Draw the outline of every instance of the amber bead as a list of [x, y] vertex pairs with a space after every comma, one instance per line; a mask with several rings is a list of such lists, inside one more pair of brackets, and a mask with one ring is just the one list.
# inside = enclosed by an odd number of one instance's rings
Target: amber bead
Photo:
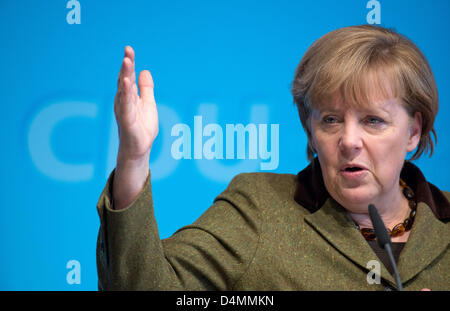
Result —
[[392, 229], [391, 236], [393, 237], [403, 234], [405, 231], [405, 225], [404, 227], [403, 223], [401, 223], [397, 225]]
[[409, 207], [412, 209], [415, 209], [417, 207], [417, 203], [413, 200], [409, 200], [408, 203], [409, 203]]
[[362, 228], [364, 229], [360, 229], [360, 231], [366, 240], [374, 240], [376, 238], [375, 231], [373, 229], [369, 228]]
[[412, 188], [406, 187], [403, 189], [403, 193], [408, 200], [412, 200], [414, 198], [414, 194], [412, 190], [410, 189]]
[[412, 223], [412, 220], [409, 218], [405, 220], [403, 224], [404, 224], [405, 228], [405, 231], [409, 231], [411, 229], [413, 221]]

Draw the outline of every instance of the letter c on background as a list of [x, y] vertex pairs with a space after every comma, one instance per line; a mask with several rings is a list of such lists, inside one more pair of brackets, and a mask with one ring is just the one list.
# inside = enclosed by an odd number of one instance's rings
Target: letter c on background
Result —
[[93, 103], [73, 101], [68, 101], [64, 102], [59, 102], [50, 104], [37, 113], [31, 123], [28, 134], [28, 147], [32, 161], [39, 171], [48, 177], [62, 181], [77, 182], [89, 180], [93, 177], [94, 167], [93, 163], [79, 164], [76, 165], [63, 162], [58, 159], [53, 152], [51, 145], [51, 135], [53, 130], [57, 124], [67, 118], [76, 117], [95, 118], [97, 115], [97, 105]]

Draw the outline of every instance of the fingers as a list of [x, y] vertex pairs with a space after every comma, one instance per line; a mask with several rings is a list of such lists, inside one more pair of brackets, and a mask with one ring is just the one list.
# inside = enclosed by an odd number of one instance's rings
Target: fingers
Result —
[[121, 69], [119, 74], [118, 83], [118, 89], [116, 97], [119, 100], [116, 102], [118, 111], [119, 113], [127, 115], [131, 111], [133, 103], [137, 101], [137, 87], [135, 83], [134, 62], [134, 57], [135, 57], [133, 49], [129, 46], [125, 46], [125, 54], [122, 63]]
[[126, 46], [125, 49], [125, 57], [131, 58], [130, 59], [133, 63], [134, 61], [135, 54], [133, 48], [130, 46]]
[[128, 77], [124, 77], [122, 80], [121, 86], [121, 90], [119, 94], [119, 111], [121, 111], [126, 114], [129, 112], [132, 107], [133, 103], [132, 96], [132, 85], [130, 80]]
[[132, 79], [133, 65], [131, 61], [128, 57], [124, 57], [119, 75], [118, 84], [118, 88], [119, 90], [122, 86], [124, 77], [125, 78], [128, 78], [130, 81], [131, 83]]
[[132, 84], [136, 83], [135, 66], [135, 55], [134, 51], [131, 46], [126, 46], [125, 49], [125, 54], [124, 58], [129, 58], [131, 61], [132, 66], [131, 70], [132, 70], [131, 80]]
[[125, 49], [125, 53], [119, 75], [118, 80], [118, 89], [120, 89], [123, 78], [128, 77], [133, 85], [136, 81], [135, 70], [135, 56], [134, 51], [130, 46], [126, 46]]
[[[131, 108], [130, 104], [137, 102], [138, 94], [138, 88], [136, 84], [135, 64], [134, 60], [135, 56], [134, 50], [129, 46], [125, 46], [125, 53], [118, 79], [118, 96], [120, 105], [124, 105], [123, 110], [128, 112]], [[140, 97], [144, 106], [146, 103], [155, 104], [154, 93], [154, 83], [151, 75], [148, 70], [145, 70], [140, 73], [138, 81]]]
[[147, 70], [143, 70], [139, 75], [138, 84], [139, 88], [140, 96], [144, 104], [150, 102], [154, 103], [155, 102], [154, 97], [154, 85], [152, 77], [149, 71]]
[[131, 62], [129, 58], [125, 57], [123, 60], [119, 76], [118, 83], [118, 88], [116, 96], [115, 105], [120, 115], [124, 113], [126, 114], [130, 111], [132, 103], [132, 99], [133, 97], [132, 92], [131, 73], [130, 75], [131, 69]]

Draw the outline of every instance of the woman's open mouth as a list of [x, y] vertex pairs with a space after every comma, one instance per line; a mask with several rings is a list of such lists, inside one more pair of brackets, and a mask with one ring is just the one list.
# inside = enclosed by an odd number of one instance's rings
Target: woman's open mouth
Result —
[[364, 167], [359, 165], [355, 165], [349, 164], [351, 165], [346, 165], [341, 169], [341, 173], [345, 178], [354, 179], [362, 178], [367, 173], [367, 169]]

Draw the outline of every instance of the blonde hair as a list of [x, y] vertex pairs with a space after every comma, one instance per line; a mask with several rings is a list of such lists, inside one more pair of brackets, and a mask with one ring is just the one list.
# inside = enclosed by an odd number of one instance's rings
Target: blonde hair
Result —
[[316, 153], [311, 144], [310, 118], [312, 109], [319, 107], [324, 102], [333, 98], [337, 93], [346, 105], [355, 106], [369, 106], [375, 92], [386, 98], [392, 97], [399, 98], [412, 118], [416, 112], [422, 113], [422, 133], [417, 149], [411, 160], [419, 158], [423, 152], [430, 152], [430, 157], [433, 153], [434, 147], [431, 132], [437, 142], [437, 137], [434, 128], [434, 121], [438, 111], [439, 104], [437, 88], [431, 68], [425, 57], [416, 45], [409, 39], [393, 30], [371, 25], [360, 25], [347, 27], [335, 30], [323, 36], [311, 45], [304, 55], [296, 70], [291, 91], [304, 129], [308, 138], [307, 155], [310, 162]]

